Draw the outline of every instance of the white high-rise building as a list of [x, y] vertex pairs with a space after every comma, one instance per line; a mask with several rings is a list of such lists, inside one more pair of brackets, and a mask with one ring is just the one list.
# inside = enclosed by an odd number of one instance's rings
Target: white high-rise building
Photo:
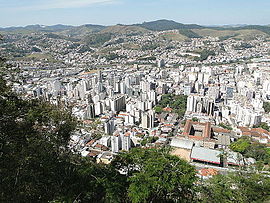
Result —
[[141, 128], [150, 129], [154, 127], [154, 123], [155, 115], [153, 110], [150, 110], [147, 112], [142, 113], [141, 125], [143, 127]]
[[149, 128], [153, 128], [154, 127], [155, 113], [153, 110], [149, 110], [148, 112], [150, 121], [150, 125]]
[[110, 106], [112, 111], [117, 112], [122, 110], [125, 109], [126, 105], [126, 103], [125, 96], [123, 95], [115, 97], [111, 99], [110, 100]]
[[129, 133], [126, 133], [126, 134], [122, 136], [122, 150], [127, 151], [129, 151], [131, 147], [131, 141]]
[[198, 80], [199, 84], [203, 84], [204, 80], [204, 73], [198, 73]]
[[119, 134], [114, 134], [116, 135], [111, 136], [111, 140], [112, 152], [116, 153], [114, 152], [119, 152], [121, 148], [121, 139]]
[[104, 129], [106, 134], [111, 135], [112, 135], [115, 129], [115, 121], [113, 120], [109, 120], [105, 122], [104, 125]]
[[120, 93], [122, 94], [126, 94], [126, 86], [124, 82], [121, 82], [120, 85]]
[[109, 147], [111, 144], [111, 136], [103, 136], [99, 141], [99, 143], [107, 147]]
[[141, 101], [137, 103], [138, 105], [138, 109], [143, 110], [141, 111], [146, 111], [146, 102], [142, 101]]
[[103, 103], [102, 102], [98, 102], [96, 103], [95, 104], [95, 114], [98, 115], [102, 114], [104, 110], [103, 105]]
[[148, 96], [149, 100], [154, 102], [154, 105], [156, 105], [157, 97], [157, 95], [155, 91], [154, 90], [150, 90], [152, 91], [148, 92]]
[[95, 118], [95, 105], [92, 103], [87, 105], [86, 110], [85, 119], [90, 119]]
[[190, 84], [185, 84], [183, 88], [184, 94], [185, 95], [190, 95], [192, 91], [192, 85]]
[[148, 128], [149, 124], [149, 118], [147, 112], [143, 112], [145, 113], [142, 113], [142, 117], [141, 122], [142, 128], [146, 128], [144, 129]]
[[187, 99], [187, 111], [190, 112], [194, 112], [195, 108], [196, 100], [195, 101], [195, 96], [191, 95], [189, 95]]

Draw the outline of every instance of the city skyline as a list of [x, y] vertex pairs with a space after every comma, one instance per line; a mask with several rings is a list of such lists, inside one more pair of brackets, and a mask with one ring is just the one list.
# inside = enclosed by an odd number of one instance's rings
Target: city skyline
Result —
[[129, 0], [83, 0], [79, 1], [73, 0], [58, 0], [54, 1], [50, 0], [41, 0], [35, 1], [31, 0], [27, 0], [23, 2], [16, 0], [6, 1], [0, 0], [0, 18], [5, 20], [0, 22], [0, 27], [23, 26], [33, 24], [49, 25], [62, 24], [71, 25], [94, 24], [108, 25], [123, 24], [131, 24], [162, 19], [168, 19], [187, 24], [191, 23], [203, 25], [214, 25], [249, 24], [268, 25], [270, 17], [268, 10], [270, 2], [265, 0], [260, 0], [256, 2], [250, 0], [246, 1], [242, 0], [234, 1], [221, 1], [217, 2], [213, 0], [208, 0], [200, 1], [194, 0], [186, 2], [182, 0], [178, 1], [174, 0], [164, 1], [166, 0], [151, 1], [139, 1], [133, 2]]

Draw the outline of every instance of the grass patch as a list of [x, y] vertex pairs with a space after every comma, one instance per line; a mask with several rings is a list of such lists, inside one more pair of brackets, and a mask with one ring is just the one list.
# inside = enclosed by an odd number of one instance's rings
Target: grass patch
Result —
[[164, 33], [159, 36], [161, 39], [175, 41], [184, 41], [188, 39], [189, 39], [189, 38], [181, 34], [173, 32], [166, 32], [168, 33]]
[[30, 61], [28, 60], [41, 61], [54, 62], [58, 62], [58, 60], [54, 59], [52, 55], [47, 53], [33, 53], [28, 55], [27, 55], [24, 57], [16, 58], [19, 60], [23, 60]]

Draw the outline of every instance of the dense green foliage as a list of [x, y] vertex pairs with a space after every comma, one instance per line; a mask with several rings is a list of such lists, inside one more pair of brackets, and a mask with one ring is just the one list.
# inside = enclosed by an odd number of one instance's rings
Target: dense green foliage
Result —
[[265, 130], [270, 131], [270, 128], [267, 123], [263, 122], [262, 121], [259, 125], [255, 125], [254, 128], [261, 128]]
[[31, 50], [27, 50], [21, 49], [17, 47], [13, 44], [5, 44], [7, 45], [2, 45], [1, 48], [5, 48], [5, 52], [9, 54], [9, 56], [20, 57], [24, 56], [29, 53], [31, 53]]
[[147, 56], [149, 57], [142, 57], [137, 59], [141, 61], [150, 60], [156, 60], [156, 57], [152, 56]]
[[40, 52], [42, 51], [38, 48], [37, 47], [33, 47], [31, 50], [31, 51], [36, 52]]
[[238, 152], [242, 154], [246, 153], [251, 144], [251, 141], [249, 137], [241, 137], [241, 138], [231, 144], [230, 147], [233, 151]]
[[219, 126], [223, 128], [228, 130], [232, 130], [232, 127], [229, 125], [223, 124], [225, 123], [220, 123]]
[[93, 52], [93, 48], [92, 50], [89, 46], [86, 45], [84, 45], [79, 48], [78, 53], [91, 52]]
[[192, 120], [194, 122], [199, 122], [199, 119], [195, 117], [193, 117]]
[[100, 33], [96, 34], [93, 34], [86, 36], [84, 40], [86, 44], [90, 45], [91, 46], [99, 46], [103, 44], [108, 41], [113, 37], [111, 33]]
[[233, 142], [230, 146], [230, 147], [233, 151], [241, 153], [245, 157], [251, 157], [255, 159], [255, 160], [263, 163], [264, 164], [270, 164], [270, 152], [269, 147], [268, 149], [266, 145], [256, 142], [253, 142], [250, 137], [243, 136], [235, 142]]
[[195, 175], [196, 173], [193, 167], [187, 163], [187, 162], [169, 154], [167, 149], [133, 149], [131, 152], [122, 154], [115, 159], [112, 164], [118, 169], [126, 172], [127, 173], [129, 185], [128, 190], [128, 196], [132, 202], [136, 203], [147, 202], [191, 202], [195, 196], [195, 182], [197, 179]]
[[153, 143], [159, 139], [160, 138], [153, 136], [148, 137], [144, 138], [141, 142], [141, 145], [144, 146], [148, 143]]
[[174, 112], [179, 114], [180, 117], [183, 117], [185, 113], [186, 109], [187, 101], [187, 97], [186, 95], [182, 95], [164, 94], [161, 99], [154, 109], [157, 113], [161, 113], [163, 108], [168, 107], [172, 108]]
[[106, 59], [107, 60], [115, 60], [113, 59], [121, 58], [121, 56], [118, 56], [120, 55], [113, 53], [109, 53], [111, 54], [108, 54], [104, 56]]
[[146, 22], [145, 22], [141, 24], [136, 24], [137, 26], [145, 28], [150, 30], [157, 31], [173, 30], [176, 29], [196, 29], [201, 28], [203, 27], [198, 25], [192, 24], [184, 24], [178, 23], [174, 21], [168, 20], [156, 20], [158, 21]]
[[[2, 76], [7, 73], [1, 70], [0, 81], [0, 151], [0, 171], [1, 175], [0, 190], [0, 202], [46, 202], [56, 200], [68, 202], [72, 202], [75, 200], [86, 202], [118, 202], [120, 191], [124, 190], [125, 180], [121, 181], [124, 177], [120, 175], [117, 171], [106, 166], [98, 165], [89, 159], [84, 160], [79, 155], [73, 154], [67, 146], [72, 132], [75, 128], [76, 124], [76, 120], [72, 117], [70, 113], [50, 104], [35, 100], [23, 100], [12, 92], [10, 90]], [[5, 65], [1, 59], [0, 64], [2, 70]], [[121, 182], [115, 182], [116, 179]]]
[[269, 113], [270, 111], [270, 102], [264, 102], [263, 105], [263, 107], [266, 113]]
[[215, 56], [215, 52], [211, 50], [203, 49], [203, 50], [196, 53], [200, 54], [200, 57], [195, 57], [194, 60], [198, 61], [202, 61], [206, 60], [209, 56]]
[[158, 105], [159, 106], [155, 106], [154, 109], [156, 113], [162, 113], [163, 112], [163, 108], [162, 107]]
[[222, 175], [218, 175], [207, 181], [205, 185], [201, 189], [201, 202], [210, 203], [224, 203], [222, 202], [230, 203], [237, 202], [241, 203], [252, 202], [263, 202], [267, 200], [269, 201], [270, 195], [270, 178], [262, 175], [253, 173], [249, 174], [242, 174], [234, 173], [236, 174]]
[[180, 28], [179, 33], [189, 38], [201, 38], [201, 36], [189, 29], [181, 29]]

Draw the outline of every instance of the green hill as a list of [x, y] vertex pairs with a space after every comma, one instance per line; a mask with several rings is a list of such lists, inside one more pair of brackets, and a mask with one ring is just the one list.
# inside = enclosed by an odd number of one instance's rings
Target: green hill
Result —
[[[235, 31], [240, 30], [258, 30], [267, 34], [270, 35], [270, 28], [269, 26], [253, 25], [246, 25], [248, 26], [239, 27], [229, 28], [232, 30], [237, 30]], [[221, 29], [223, 28], [219, 28], [217, 29]]]
[[106, 28], [106, 26], [98, 25], [87, 24], [85, 25], [74, 27], [70, 29], [65, 30], [61, 32], [58, 33], [60, 34], [72, 36], [84, 36], [90, 34], [99, 32]]
[[[169, 35], [171, 34], [164, 34], [164, 38], [171, 40], [184, 40], [188, 38], [197, 38], [210, 36], [213, 37], [219, 37], [220, 39], [237, 38], [247, 40], [253, 39], [258, 36], [270, 37], [270, 26], [252, 25], [238, 25], [230, 26], [210, 27], [202, 26], [194, 24], [184, 24], [180, 23], [170, 20], [155, 20], [157, 21], [145, 22], [140, 24], [126, 25], [122, 25], [120, 24], [112, 26], [108, 26], [88, 24], [83, 25], [79, 26], [59, 25], [48, 26], [38, 25], [31, 25], [23, 27], [18, 27], [0, 28], [0, 34], [28, 34], [36, 32], [44, 33], [48, 33], [67, 36], [70, 37], [82, 39], [86, 36], [94, 36], [99, 39], [98, 35], [100, 34], [102, 39], [105, 33], [113, 35], [134, 35], [141, 34], [153, 31], [157, 31], [178, 30], [180, 34]], [[109, 39], [108, 37], [105, 38]]]
[[165, 32], [167, 33], [163, 33], [158, 36], [162, 39], [176, 41], [183, 41], [189, 39], [188, 37], [178, 33], [172, 32]]
[[257, 36], [267, 36], [267, 34], [259, 30], [251, 29], [241, 29], [237, 30], [231, 29], [221, 29], [223, 30], [212, 29], [206, 28], [208, 29], [193, 29], [192, 31], [200, 36], [205, 37], [209, 37], [207, 36], [213, 37], [217, 37], [221, 39], [231, 38], [235, 38], [245, 40], [249, 40], [253, 39]]
[[204, 27], [194, 24], [184, 24], [180, 23], [170, 20], [156, 20], [158, 21], [145, 22], [141, 24], [134, 24], [137, 26], [142, 27], [149, 30], [156, 31], [172, 30], [177, 29], [197, 29], [202, 28]]
[[105, 33], [122, 34], [138, 34], [143, 33], [141, 34], [146, 33], [150, 31], [146, 29], [138, 26], [121, 25], [116, 25], [114, 26], [110, 26], [100, 31], [100, 33]]

